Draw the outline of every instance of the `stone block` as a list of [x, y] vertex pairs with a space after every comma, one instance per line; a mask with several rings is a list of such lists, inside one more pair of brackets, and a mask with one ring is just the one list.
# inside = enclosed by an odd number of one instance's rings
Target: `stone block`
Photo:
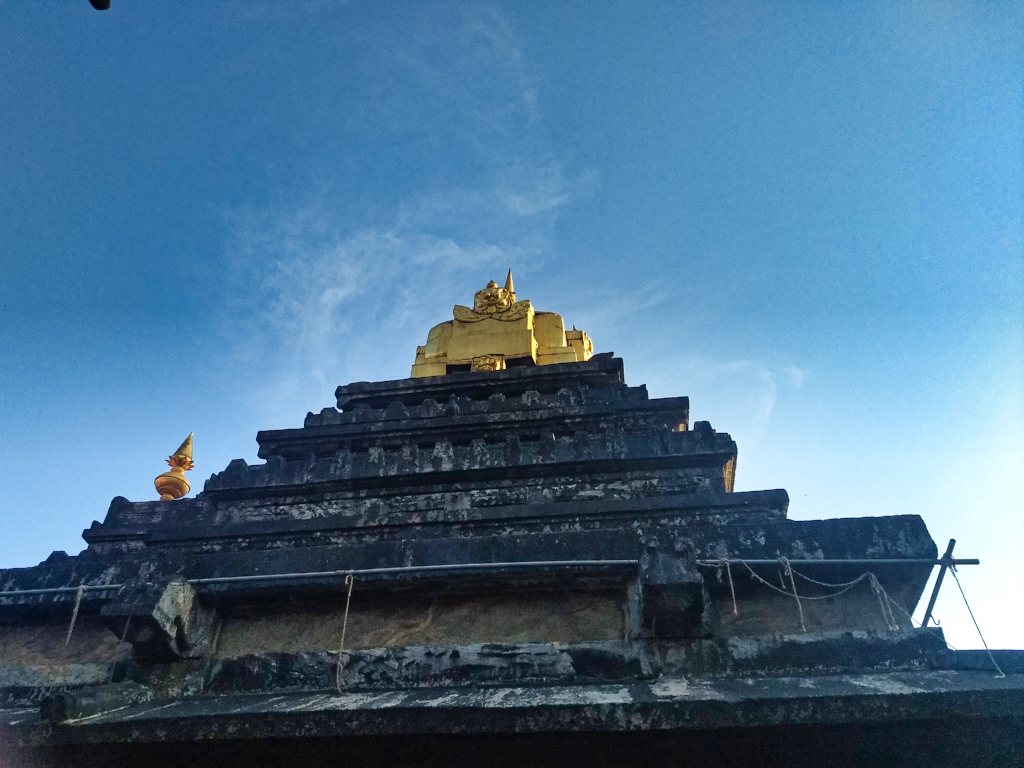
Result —
[[103, 607], [100, 614], [109, 628], [132, 645], [136, 656], [146, 659], [192, 658], [204, 655], [212, 639], [215, 616], [214, 611], [201, 605], [194, 587], [182, 579], [174, 579], [162, 585], [138, 581], [127, 584], [116, 599]]

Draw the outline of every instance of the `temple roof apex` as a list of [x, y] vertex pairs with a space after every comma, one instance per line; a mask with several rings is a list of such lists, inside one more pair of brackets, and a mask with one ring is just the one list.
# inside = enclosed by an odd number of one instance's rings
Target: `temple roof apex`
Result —
[[493, 279], [474, 294], [473, 307], [458, 305], [453, 307], [453, 319], [434, 326], [429, 332], [426, 344], [418, 347], [411, 374], [414, 378], [443, 375], [458, 371], [487, 371], [502, 370], [510, 366], [526, 366], [586, 361], [593, 355], [593, 345], [588, 335], [574, 327], [567, 332], [561, 315], [553, 312], [536, 312], [529, 299], [519, 300], [516, 295], [511, 267], [502, 288]]

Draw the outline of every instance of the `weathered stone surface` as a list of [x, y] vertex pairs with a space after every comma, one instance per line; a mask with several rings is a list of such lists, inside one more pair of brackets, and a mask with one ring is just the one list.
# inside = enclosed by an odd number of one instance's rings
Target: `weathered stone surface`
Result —
[[71, 692], [66, 691], [47, 695], [41, 702], [40, 713], [42, 719], [55, 723], [70, 719], [77, 719], [104, 712], [108, 710], [149, 701], [154, 697], [152, 689], [134, 682], [122, 682]]
[[[785, 490], [732, 493], [737, 446], [705, 421], [690, 425], [687, 398], [650, 399], [644, 387], [627, 387], [619, 359], [597, 355], [588, 362], [339, 387], [336, 407], [308, 415], [302, 428], [259, 433], [261, 465], [234, 460], [194, 498], [174, 502], [113, 500], [105, 518], [83, 533], [89, 547], [77, 557], [58, 552], [36, 567], [1, 571], [0, 619], [0, 742], [38, 758], [61, 758], [64, 744], [134, 744], [193, 741], [198, 763], [210, 754], [196, 744], [314, 737], [335, 745], [351, 738], [420, 738], [419, 734], [586, 733], [598, 739], [630, 734], [828, 728], [950, 720], [952, 711], [985, 723], [1022, 717], [1024, 686], [1015, 657], [1007, 659], [1011, 674], [997, 683], [975, 658], [957, 663], [933, 632], [910, 630], [898, 608], [913, 610], [932, 568], [903, 561], [937, 557], [924, 522], [915, 516], [791, 521]], [[790, 560], [802, 601], [797, 602], [782, 574]], [[869, 571], [898, 610], [884, 613]], [[862, 579], [838, 597], [816, 582], [845, 583]], [[117, 749], [111, 746], [75, 753], [83, 762]], [[77, 601], [77, 628], [70, 645], [63, 643]], [[76, 597], [79, 584], [112, 586]], [[36, 594], [16, 592], [55, 587], [65, 591]]]
[[137, 581], [127, 584], [117, 593], [117, 598], [103, 607], [101, 614], [111, 630], [133, 645], [137, 656], [157, 659], [203, 655], [212, 638], [215, 612], [200, 602], [195, 588], [184, 579], [173, 578], [161, 587], [149, 582]]
[[622, 599], [622, 590], [563, 590], [515, 589], [456, 594], [387, 594], [357, 585], [347, 614], [344, 595], [326, 599], [288, 602], [270, 606], [259, 603], [223, 609], [217, 647], [211, 655], [224, 659], [245, 655], [296, 652], [338, 648], [344, 626], [348, 649], [373, 649], [433, 644], [457, 647], [475, 643], [534, 642], [566, 643], [571, 642], [622, 639], [625, 633]]
[[927, 721], [946, 717], [952, 709], [961, 718], [983, 718], [998, 710], [1001, 717], [1024, 718], [1024, 699], [1018, 681], [976, 672], [909, 671], [845, 675], [777, 677], [722, 677], [695, 683], [683, 678], [663, 677], [653, 682], [611, 683], [582, 686], [433, 688], [400, 690], [275, 694], [240, 694], [184, 699], [174, 702], [155, 700], [69, 722], [49, 738], [59, 742], [167, 740], [168, 728], [186, 739], [279, 738], [300, 732], [307, 737], [432, 733], [559, 732], [602, 732], [684, 730], [823, 724], [835, 726], [884, 721]]

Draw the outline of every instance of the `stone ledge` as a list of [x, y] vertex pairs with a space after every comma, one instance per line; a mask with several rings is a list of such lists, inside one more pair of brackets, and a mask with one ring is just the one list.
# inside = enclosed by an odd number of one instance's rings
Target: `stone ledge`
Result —
[[760, 517], [784, 519], [789, 499], [784, 489], [733, 493], [699, 494], [676, 494], [625, 499], [609, 499], [477, 507], [461, 510], [436, 509], [425, 512], [392, 512], [385, 509], [376, 515], [348, 514], [312, 519], [294, 519], [191, 525], [184, 523], [152, 527], [147, 531], [104, 526], [102, 532], [89, 531], [89, 542], [136, 536], [150, 543], [198, 540], [214, 540], [248, 536], [279, 536], [291, 533], [378, 531], [410, 529], [441, 529], [456, 525], [468, 534], [470, 529], [508, 523], [554, 523], [575, 518], [582, 520], [642, 520], [675, 513], [688, 517], [707, 515], [743, 515], [745, 519]]
[[493, 373], [454, 373], [442, 376], [404, 379], [378, 382], [356, 382], [338, 387], [335, 392], [338, 408], [344, 411], [361, 405], [373, 408], [386, 408], [391, 402], [401, 402], [406, 405], [419, 404], [427, 397], [443, 402], [452, 394], [477, 399], [484, 399], [494, 392], [519, 394], [527, 390], [535, 390], [541, 393], [554, 393], [565, 387], [588, 386], [598, 388], [624, 383], [623, 361], [609, 353], [599, 353], [586, 362], [557, 364], [533, 367], [516, 367]]
[[651, 682], [575, 686], [507, 687], [340, 693], [248, 694], [152, 702], [128, 706], [42, 728], [37, 713], [30, 719], [22, 709], [0, 727], [0, 740], [19, 746], [167, 740], [170, 732], [178, 742], [213, 739], [262, 739], [361, 735], [580, 732], [641, 732], [822, 724], [845, 725], [899, 721], [962, 720], [974, 718], [1019, 718], [1024, 716], [1024, 676], [1012, 675], [999, 680], [983, 672], [935, 671], [810, 677], [724, 678], [696, 682], [671, 676]]

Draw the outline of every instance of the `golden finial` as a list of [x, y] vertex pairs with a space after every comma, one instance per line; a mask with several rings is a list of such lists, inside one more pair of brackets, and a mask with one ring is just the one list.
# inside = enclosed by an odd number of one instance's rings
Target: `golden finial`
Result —
[[184, 472], [192, 469], [194, 465], [193, 458], [193, 435], [191, 432], [178, 448], [165, 462], [172, 468], [154, 479], [155, 489], [160, 493], [160, 500], [175, 500], [184, 496], [190, 491], [190, 486], [185, 477]]
[[515, 292], [511, 267], [508, 271], [506, 280], [505, 285], [505, 290], [512, 296], [514, 301]]

